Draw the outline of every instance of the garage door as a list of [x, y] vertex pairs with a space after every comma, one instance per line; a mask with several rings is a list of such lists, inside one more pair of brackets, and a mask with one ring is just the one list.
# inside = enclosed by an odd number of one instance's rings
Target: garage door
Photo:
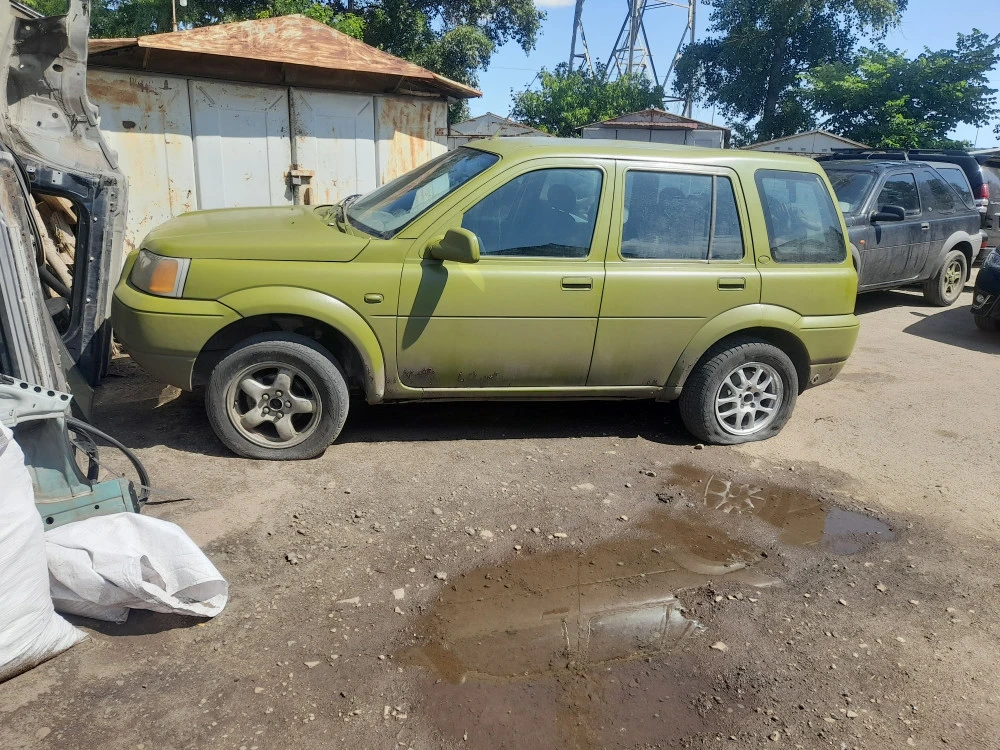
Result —
[[292, 204], [292, 195], [285, 176], [291, 163], [288, 98], [287, 89], [254, 85], [200, 81], [190, 81], [192, 127], [199, 205], [201, 209]]
[[376, 165], [374, 107], [373, 97], [369, 96], [291, 89], [291, 119], [294, 138], [293, 159], [300, 169], [314, 172], [308, 190], [302, 197], [302, 202], [316, 205], [336, 202], [350, 195], [369, 192], [376, 187]]

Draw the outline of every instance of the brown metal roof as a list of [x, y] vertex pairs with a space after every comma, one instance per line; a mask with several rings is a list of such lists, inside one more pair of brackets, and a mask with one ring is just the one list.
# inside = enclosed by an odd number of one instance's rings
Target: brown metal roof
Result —
[[643, 110], [622, 115], [618, 117], [584, 126], [588, 128], [613, 128], [617, 129], [630, 128], [653, 129], [703, 129], [729, 132], [728, 128], [700, 121], [674, 114], [658, 108], [649, 108]]
[[299, 14], [201, 27], [188, 30], [123, 39], [94, 39], [89, 42], [90, 64], [96, 67], [112, 67], [270, 83], [313, 85], [354, 90], [396, 92], [411, 90], [460, 98], [479, 97], [481, 92], [366, 44], [319, 22]]

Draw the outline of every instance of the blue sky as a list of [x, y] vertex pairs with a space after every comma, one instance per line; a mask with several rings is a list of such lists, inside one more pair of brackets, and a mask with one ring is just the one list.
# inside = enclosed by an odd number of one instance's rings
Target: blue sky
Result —
[[[526, 88], [540, 67], [552, 68], [569, 57], [575, 0], [536, 0], [536, 4], [548, 14], [535, 50], [526, 56], [520, 48], [511, 44], [500, 49], [494, 57], [489, 70], [480, 76], [480, 87], [485, 96], [470, 103], [473, 116], [489, 111], [505, 116], [510, 112], [512, 90], [518, 91]], [[989, 34], [1000, 33], [1000, 16], [987, 9], [997, 0], [909, 0], [909, 6], [899, 27], [892, 31], [886, 41], [889, 46], [905, 50], [912, 57], [926, 46], [935, 49], [953, 48], [957, 32], [968, 33], [974, 26]], [[626, 14], [627, 0], [587, 0], [584, 9], [584, 27], [590, 52], [595, 59], [606, 61]], [[646, 25], [657, 70], [666, 71], [685, 24], [686, 10], [666, 7], [647, 12]], [[959, 126], [954, 136], [975, 142], [979, 148], [997, 145], [998, 139], [992, 134], [994, 123], [978, 130], [973, 126]], [[699, 36], [703, 35], [709, 24], [709, 7], [699, 4], [697, 28]], [[696, 109], [695, 118], [712, 120], [712, 110]], [[995, 69], [990, 76], [993, 87], [1000, 90], [1000, 70]]]

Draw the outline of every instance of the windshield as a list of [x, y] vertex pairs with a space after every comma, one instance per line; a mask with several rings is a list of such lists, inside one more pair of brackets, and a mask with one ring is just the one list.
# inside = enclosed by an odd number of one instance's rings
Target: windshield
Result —
[[860, 171], [838, 171], [832, 170], [828, 172], [828, 176], [837, 197], [839, 209], [844, 213], [852, 213], [858, 210], [864, 202], [874, 178], [872, 173]]
[[390, 182], [347, 206], [345, 214], [352, 225], [366, 233], [386, 239], [393, 237], [407, 225], [440, 200], [494, 164], [500, 157], [469, 148], [460, 148], [432, 160], [420, 167]]

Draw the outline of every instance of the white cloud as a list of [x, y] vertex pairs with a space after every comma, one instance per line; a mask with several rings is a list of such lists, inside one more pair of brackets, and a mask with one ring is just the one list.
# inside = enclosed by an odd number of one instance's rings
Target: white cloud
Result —
[[569, 7], [575, 5], [575, 0], [535, 0], [535, 5], [540, 8], [554, 8]]

